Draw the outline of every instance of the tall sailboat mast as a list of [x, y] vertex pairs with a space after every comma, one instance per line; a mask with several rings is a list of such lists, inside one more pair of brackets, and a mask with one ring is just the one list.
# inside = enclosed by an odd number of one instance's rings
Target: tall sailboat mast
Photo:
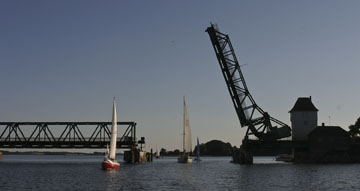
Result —
[[114, 96], [113, 104], [113, 108], [112, 125], [111, 139], [110, 144], [110, 158], [111, 160], [115, 160], [116, 150], [117, 128], [117, 120], [116, 107], [115, 98]]
[[185, 114], [186, 110], [185, 95], [183, 98], [184, 103], [183, 118], [183, 149], [184, 153], [186, 151], [185, 144], [186, 138], [185, 140], [186, 135], [185, 132], [186, 134], [185, 130], [186, 126], [185, 127], [186, 123], [186, 119], [184, 118], [186, 118]]
[[184, 152], [191, 152], [192, 143], [191, 142], [191, 132], [190, 127], [188, 114], [186, 105], [185, 100], [185, 96], [184, 99], [184, 127], [183, 144]]

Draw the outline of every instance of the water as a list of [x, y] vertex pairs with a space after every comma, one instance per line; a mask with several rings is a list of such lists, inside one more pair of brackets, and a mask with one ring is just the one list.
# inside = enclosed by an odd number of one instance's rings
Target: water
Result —
[[28, 155], [24, 156], [16, 155], [5, 155], [0, 163], [0, 190], [118, 190], [300, 190], [360, 190], [360, 164], [296, 165], [289, 163], [276, 162], [270, 157], [258, 157], [254, 159], [255, 165], [242, 165], [230, 163], [230, 157], [203, 157], [201, 163], [185, 164], [177, 163], [175, 157], [159, 159], [153, 162], [139, 165], [129, 165], [121, 163], [121, 169], [117, 171], [104, 171], [100, 169], [102, 156], [44, 156]]

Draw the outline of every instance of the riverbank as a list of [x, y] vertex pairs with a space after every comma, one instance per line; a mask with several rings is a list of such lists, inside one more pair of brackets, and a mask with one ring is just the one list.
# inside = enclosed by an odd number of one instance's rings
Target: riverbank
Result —
[[[85, 156], [100, 155], [104, 155], [104, 152], [95, 152], [91, 153], [75, 152], [51, 152], [45, 151], [47, 152], [31, 151], [0, 151], [0, 153], [2, 153], [2, 155], [66, 155], [81, 156]], [[123, 155], [123, 153], [117, 153], [117, 155]], [[1, 154], [0, 155], [0, 160], [1, 158]]]

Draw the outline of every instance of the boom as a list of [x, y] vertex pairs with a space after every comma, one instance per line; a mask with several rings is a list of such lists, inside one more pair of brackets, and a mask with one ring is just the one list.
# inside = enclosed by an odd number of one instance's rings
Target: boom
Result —
[[[245, 80], [228, 35], [221, 33], [213, 24], [205, 30], [209, 35], [217, 58], [229, 92], [238, 117], [242, 127], [248, 126], [246, 133], [245, 140], [247, 140], [249, 135], [253, 135], [262, 140], [275, 140], [291, 136], [291, 130], [289, 126], [282, 122], [272, 117], [266, 112], [265, 112], [258, 106], [248, 90]], [[279, 127], [273, 126], [271, 122], [281, 126]]]

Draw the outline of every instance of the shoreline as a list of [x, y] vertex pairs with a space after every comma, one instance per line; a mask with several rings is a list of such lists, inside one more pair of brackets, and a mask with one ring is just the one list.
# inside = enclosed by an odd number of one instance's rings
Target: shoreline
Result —
[[[93, 155], [97, 156], [100, 155], [104, 155], [104, 153], [102, 152], [84, 153], [80, 152], [51, 152], [45, 151], [47, 152], [29, 151], [22, 152], [16, 151], [15, 152], [9, 151], [1, 151], [3, 156], [6, 155], [65, 155], [82, 156], [89, 156]], [[123, 155], [123, 153], [116, 153], [119, 155]]]

